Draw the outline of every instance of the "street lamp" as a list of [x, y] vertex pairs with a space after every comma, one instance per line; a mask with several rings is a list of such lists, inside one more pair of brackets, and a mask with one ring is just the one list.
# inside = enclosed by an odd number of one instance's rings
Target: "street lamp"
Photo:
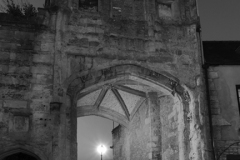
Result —
[[107, 150], [105, 146], [103, 145], [99, 145], [97, 148], [97, 150], [101, 156], [101, 160], [102, 160], [102, 157], [103, 155], [106, 151]]

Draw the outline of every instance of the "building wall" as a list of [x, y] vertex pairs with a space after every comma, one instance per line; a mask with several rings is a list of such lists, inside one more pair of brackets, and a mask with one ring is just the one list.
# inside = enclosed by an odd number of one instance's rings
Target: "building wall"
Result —
[[6, 151], [13, 147], [16, 147], [22, 143], [24, 143], [26, 147], [39, 153], [36, 148], [36, 144], [40, 143], [44, 144], [42, 150], [49, 154], [50, 149], [51, 151], [52, 134], [51, 130], [54, 125], [55, 118], [50, 115], [50, 105], [52, 94], [53, 58], [53, 47], [54, 35], [39, 25], [8, 23], [2, 21], [0, 29], [0, 54], [1, 58], [0, 65], [0, 85], [1, 87], [0, 92], [1, 96], [0, 105], [0, 125], [1, 123], [0, 132], [1, 133], [0, 148], [1, 152]]
[[226, 154], [240, 154], [239, 150], [237, 145], [234, 145], [227, 150], [223, 153], [224, 148], [225, 149], [235, 142], [239, 142], [239, 109], [236, 89], [236, 85], [238, 85], [240, 81], [239, 71], [240, 67], [238, 66], [218, 66], [214, 67], [210, 67], [208, 71], [209, 75], [209, 84], [211, 108], [213, 127], [213, 131], [214, 139], [216, 150], [216, 155], [218, 156], [222, 153], [221, 159], [226, 159]]
[[[43, 26], [9, 22], [5, 20], [0, 22], [0, 28], [1, 84], [0, 126], [1, 141], [0, 154], [16, 148], [21, 148], [29, 150], [37, 154], [42, 159], [77, 159], [76, 130], [76, 107], [77, 93], [82, 89], [101, 82], [102, 79], [93, 79], [99, 75], [105, 79], [112, 67], [122, 65], [139, 66], [138, 75], [150, 76], [155, 77], [156, 84], [161, 78], [160, 73], [169, 79], [164, 82], [175, 97], [181, 101], [182, 106], [187, 106], [181, 114], [183, 124], [181, 132], [186, 129], [181, 141], [186, 141], [187, 148], [183, 148], [178, 158], [182, 160], [187, 158], [194, 159], [207, 159], [209, 154], [204, 151], [208, 149], [205, 126], [206, 122], [204, 94], [203, 89], [199, 44], [200, 40], [196, 31], [198, 26], [199, 20], [197, 16], [195, 0], [177, 0], [170, 3], [166, 1], [142, 1], [126, 0], [121, 3], [116, 2], [116, 6], [121, 8], [122, 15], [113, 15], [110, 1], [100, 0], [98, 12], [84, 11], [78, 9], [78, 0], [59, 0], [54, 2], [45, 12]], [[160, 119], [160, 113], [153, 110], [160, 110], [155, 97], [149, 105], [153, 108], [150, 115], [151, 129], [155, 131], [150, 137], [154, 138], [154, 134], [159, 134], [159, 124], [153, 122]], [[161, 150], [154, 151], [154, 143], [160, 143], [158, 139], [152, 140], [150, 145], [151, 151], [147, 159], [156, 159], [161, 154]], [[131, 136], [138, 133], [143, 136], [144, 131], [137, 129], [133, 118]], [[141, 151], [138, 147], [139, 140], [134, 138], [129, 146], [134, 150]], [[125, 73], [124, 67], [115, 72]], [[137, 157], [126, 153], [126, 158]], [[168, 146], [164, 146], [164, 155], [168, 150]], [[173, 137], [166, 140], [166, 141], [174, 141]], [[173, 125], [172, 131], [177, 132]], [[173, 160], [178, 156], [172, 155]], [[174, 142], [169, 143], [174, 145]]]

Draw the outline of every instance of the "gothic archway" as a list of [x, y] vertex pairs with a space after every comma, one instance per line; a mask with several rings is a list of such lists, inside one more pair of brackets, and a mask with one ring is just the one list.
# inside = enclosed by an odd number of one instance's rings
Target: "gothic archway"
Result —
[[15, 149], [5, 152], [0, 155], [0, 160], [41, 160], [39, 156], [34, 153], [24, 149], [18, 148], [16, 149]]
[[[68, 85], [67, 93], [72, 97], [76, 115], [76, 117], [91, 115], [98, 115], [115, 121], [126, 127], [128, 134], [122, 134], [134, 143], [138, 143], [139, 139], [137, 140], [133, 138], [135, 133], [134, 125], [136, 120], [135, 115], [140, 116], [143, 112], [149, 114], [140, 117], [139, 121], [141, 121], [140, 128], [146, 126], [147, 126], [147, 132], [141, 133], [140, 136], [147, 134], [146, 140], [141, 145], [154, 143], [158, 144], [171, 142], [175, 146], [176, 154], [169, 159], [173, 159], [178, 158], [183, 160], [188, 143], [186, 140], [190, 135], [183, 130], [189, 130], [189, 124], [187, 124], [187, 117], [184, 112], [189, 109], [189, 104], [191, 100], [189, 92], [180, 84], [179, 80], [169, 75], [165, 75], [136, 65], [118, 65], [106, 69], [89, 72], [84, 74], [80, 73], [76, 75], [71, 76], [66, 84]], [[151, 155], [160, 156], [168, 152], [168, 146], [164, 146], [165, 151], [163, 152], [160, 146], [150, 146], [149, 152], [151, 152]], [[169, 138], [169, 141], [164, 141], [161, 139], [162, 129], [166, 130], [170, 130], [170, 125], [175, 125], [170, 133], [170, 131], [164, 131], [165, 137], [168, 134], [173, 134], [173, 138]], [[126, 152], [127, 157], [131, 159], [138, 157]], [[167, 114], [163, 120], [164, 115], [161, 116], [160, 111]], [[131, 144], [124, 144], [126, 147], [131, 148]], [[173, 121], [174, 124], [169, 124], [168, 121]], [[142, 152], [140, 147], [137, 151]], [[163, 127], [160, 125], [162, 124], [167, 125]], [[163, 104], [161, 108], [160, 103], [165, 103]], [[141, 129], [137, 132], [143, 132]], [[146, 158], [147, 153], [144, 153]], [[152, 131], [149, 134], [148, 131]]]

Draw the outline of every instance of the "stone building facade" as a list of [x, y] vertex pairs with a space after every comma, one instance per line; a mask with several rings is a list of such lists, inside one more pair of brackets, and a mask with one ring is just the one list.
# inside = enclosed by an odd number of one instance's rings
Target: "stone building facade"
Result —
[[118, 122], [120, 126], [113, 131], [114, 151], [114, 159], [125, 160], [177, 160], [210, 160], [212, 155], [211, 144], [209, 132], [208, 112], [205, 99], [205, 88], [202, 69], [200, 37], [198, 33], [199, 29], [196, 0], [92, 0], [88, 1], [80, 0], [53, 0], [46, 2], [46, 9], [41, 11], [38, 24], [15, 22], [8, 18], [1, 18], [0, 25], [0, 95], [0, 159], [8, 160], [11, 155], [21, 153], [40, 160], [72, 160], [77, 159], [77, 117], [92, 115], [101, 116]]

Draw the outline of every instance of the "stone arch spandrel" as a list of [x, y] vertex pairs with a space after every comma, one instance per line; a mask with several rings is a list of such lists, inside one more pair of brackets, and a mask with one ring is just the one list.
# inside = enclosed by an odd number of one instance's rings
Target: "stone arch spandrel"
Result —
[[106, 80], [115, 79], [119, 77], [124, 76], [130, 75], [135, 77], [139, 77], [143, 79], [161, 86], [169, 90], [169, 91], [173, 90], [174, 92], [174, 87], [178, 87], [176, 91], [181, 91], [184, 89], [179, 85], [180, 81], [178, 79], [171, 75], [166, 73], [160, 73], [138, 65], [128, 64], [123, 64], [125, 65], [120, 65], [112, 66], [108, 68], [104, 68], [99, 70], [87, 71], [83, 71], [79, 73], [75, 73], [68, 77], [63, 84], [64, 86], [67, 90], [68, 94], [73, 90], [76, 92], [93, 85], [99, 83], [106, 81]]
[[159, 71], [153, 70], [149, 67], [145, 65], [143, 66], [138, 63], [131, 62], [125, 61], [127, 62], [121, 63], [123, 62], [119, 63], [114, 62], [110, 64], [109, 63], [105, 63], [101, 64], [98, 68], [94, 68], [91, 70], [80, 70], [82, 71], [77, 70], [71, 73], [71, 75], [65, 80], [64, 85], [65, 86], [67, 87], [75, 78], [83, 76], [88, 74], [91, 73], [95, 74], [96, 73], [99, 71], [102, 71], [111, 69], [115, 68], [116, 69], [121, 70], [121, 68], [127, 68], [129, 69], [125, 70], [126, 72], [131, 71], [137, 72], [146, 73], [150, 71], [151, 72], [155, 72], [171, 79], [178, 81], [178, 79], [167, 72], [161, 69]]

